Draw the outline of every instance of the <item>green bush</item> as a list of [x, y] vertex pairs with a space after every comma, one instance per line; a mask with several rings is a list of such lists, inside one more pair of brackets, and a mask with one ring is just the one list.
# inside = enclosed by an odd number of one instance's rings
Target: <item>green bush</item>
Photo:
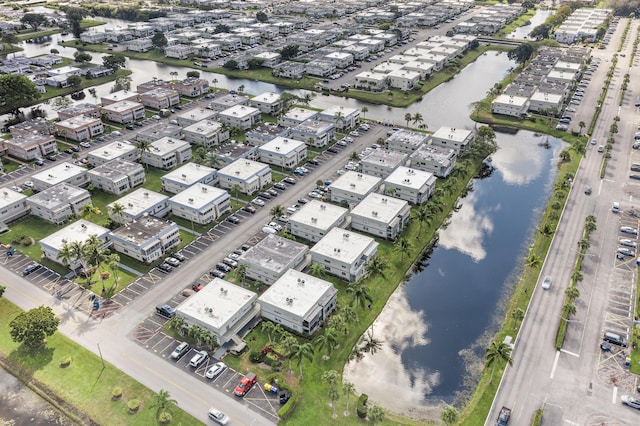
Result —
[[170, 413], [168, 412], [163, 412], [159, 415], [158, 422], [162, 424], [168, 424], [172, 422], [172, 417]]
[[120, 387], [115, 387], [112, 391], [112, 400], [118, 400], [122, 397], [123, 393], [123, 389]]
[[537, 426], [541, 425], [542, 421], [543, 410], [542, 409], [538, 409], [535, 413], [534, 418], [532, 422], [532, 426]]
[[250, 361], [254, 363], [259, 363], [263, 361], [264, 359], [264, 357], [259, 350], [252, 350], [249, 356]]
[[67, 367], [71, 364], [72, 360], [73, 359], [69, 356], [66, 356], [60, 360], [59, 364], [61, 368], [65, 368]]
[[138, 399], [131, 399], [127, 404], [127, 408], [128, 406], [129, 413], [135, 413], [139, 410], [141, 403]]
[[293, 396], [280, 408], [280, 409], [277, 414], [280, 419], [285, 420], [293, 411], [297, 404], [298, 398]]
[[358, 417], [363, 419], [366, 418], [367, 414], [367, 409], [366, 405], [368, 400], [368, 395], [364, 394], [361, 394], [357, 402], [356, 412], [357, 412]]

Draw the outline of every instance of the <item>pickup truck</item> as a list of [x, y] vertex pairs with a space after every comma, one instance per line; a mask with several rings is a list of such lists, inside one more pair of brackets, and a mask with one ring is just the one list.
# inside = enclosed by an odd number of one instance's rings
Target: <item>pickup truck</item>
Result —
[[510, 408], [503, 406], [500, 411], [497, 422], [496, 426], [506, 426], [508, 423], [510, 418], [511, 410]]

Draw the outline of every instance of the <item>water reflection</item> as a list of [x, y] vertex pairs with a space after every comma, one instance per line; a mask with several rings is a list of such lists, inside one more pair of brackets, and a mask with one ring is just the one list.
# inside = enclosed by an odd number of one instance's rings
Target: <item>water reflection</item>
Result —
[[[544, 169], [546, 165], [546, 156], [543, 150], [533, 150], [526, 156], [522, 155], [522, 144], [520, 138], [506, 137], [502, 134], [498, 134], [500, 150], [492, 156], [492, 162], [498, 171], [503, 175], [503, 179], [506, 183], [514, 185], [525, 185], [537, 178]], [[543, 142], [546, 137], [536, 137], [535, 142]]]
[[513, 32], [508, 35], [509, 38], [513, 38], [522, 39], [526, 38], [531, 31], [537, 26], [545, 22], [545, 21], [554, 11], [550, 9], [546, 10], [537, 10], [535, 15], [530, 19], [530, 25], [523, 26], [516, 28]]

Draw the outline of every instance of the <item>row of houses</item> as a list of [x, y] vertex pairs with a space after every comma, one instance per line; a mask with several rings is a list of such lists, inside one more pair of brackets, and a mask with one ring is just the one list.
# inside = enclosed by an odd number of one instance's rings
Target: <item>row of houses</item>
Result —
[[614, 12], [610, 9], [596, 9], [578, 8], [555, 30], [554, 39], [559, 42], [565, 44], [573, 44], [579, 41], [593, 42], [597, 39], [598, 29], [607, 23]]
[[529, 111], [534, 112], [552, 111], [559, 112], [575, 88], [575, 84], [582, 74], [590, 54], [589, 49], [580, 47], [560, 48], [543, 47], [539, 49], [536, 56], [532, 58], [526, 68], [492, 102], [492, 113], [517, 117], [524, 117]]

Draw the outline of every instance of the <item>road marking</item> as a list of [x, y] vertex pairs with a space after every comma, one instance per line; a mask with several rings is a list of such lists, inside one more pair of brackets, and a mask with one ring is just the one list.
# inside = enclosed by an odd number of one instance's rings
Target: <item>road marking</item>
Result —
[[560, 349], [560, 352], [567, 353], [565, 354], [571, 355], [578, 358], [580, 357], [580, 355], [563, 349]]
[[561, 351], [557, 351], [556, 354], [553, 365], [552, 370], [550, 375], [550, 379], [553, 379], [559, 358], [560, 352]]
[[612, 403], [615, 404], [617, 400], [617, 395], [618, 387], [616, 386], [613, 387], [612, 399]]
[[581, 425], [578, 423], [573, 422], [566, 419], [564, 419], [565, 423], [568, 423], [572, 425], [579, 426]]

